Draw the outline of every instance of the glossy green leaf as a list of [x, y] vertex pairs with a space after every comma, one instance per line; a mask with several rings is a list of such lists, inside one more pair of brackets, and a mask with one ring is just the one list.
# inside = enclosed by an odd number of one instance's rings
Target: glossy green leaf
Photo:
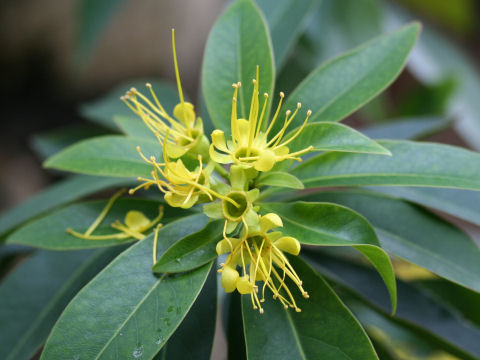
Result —
[[[292, 142], [287, 145], [291, 152], [299, 151], [309, 146], [313, 146], [316, 151], [333, 151], [344, 152], [369, 153], [387, 155], [391, 155], [389, 151], [385, 148], [361, 133], [343, 124], [330, 122], [315, 123], [307, 124], [299, 136], [295, 138]], [[295, 129], [285, 138], [287, 139], [295, 134]]]
[[411, 187], [372, 187], [373, 190], [407, 200], [427, 207], [436, 209], [442, 212], [465, 220], [480, 226], [480, 192], [466, 190], [450, 189], [421, 188]]
[[303, 189], [304, 187], [303, 183], [299, 179], [292, 175], [286, 172], [278, 171], [272, 171], [270, 172], [266, 172], [261, 174], [256, 181], [256, 186], [260, 187], [261, 186], [273, 186], [290, 188], [295, 189]]
[[307, 18], [311, 15], [313, 9], [317, 2], [313, 0], [255, 0], [255, 1], [265, 16], [266, 21], [270, 30], [272, 41], [273, 50], [275, 55], [275, 65], [277, 69], [281, 68], [295, 42], [299, 36], [301, 31], [305, 27]]
[[199, 295], [185, 318], [175, 332], [153, 360], [181, 359], [210, 360], [211, 356], [215, 332], [217, 307], [217, 275], [215, 269], [212, 268], [205, 283]]
[[[106, 205], [106, 200], [97, 200], [68, 206], [29, 223], [11, 234], [7, 239], [7, 243], [14, 244], [19, 244], [48, 249], [57, 250], [83, 249], [110, 246], [133, 241], [132, 238], [120, 240], [116, 239], [110, 240], [89, 240], [81, 239], [67, 233], [65, 229], [70, 228], [83, 234], [94, 221]], [[120, 232], [112, 228], [111, 224], [117, 220], [124, 222], [125, 215], [131, 210], [137, 210], [143, 212], [149, 219], [153, 219], [158, 215], [160, 203], [154, 200], [134, 199], [125, 198], [117, 200], [105, 218], [94, 233], [96, 235], [112, 234]], [[161, 223], [165, 223], [186, 213], [177, 208], [166, 207]]]
[[131, 179], [119, 178], [99, 177], [91, 176], [77, 175], [70, 178], [60, 181], [49, 187], [22, 203], [12, 208], [0, 216], [0, 236], [28, 220], [37, 216], [48, 210], [50, 210], [96, 192], [112, 187], [127, 185], [134, 183]]
[[328, 284], [303, 261], [298, 258], [291, 258], [291, 263], [302, 280], [304, 288], [310, 293], [310, 299], [303, 299], [299, 293], [296, 300], [303, 312], [297, 313], [290, 309], [285, 310], [279, 301], [274, 300], [268, 295], [262, 305], [265, 311], [263, 315], [252, 309], [252, 305], [248, 296], [242, 296], [242, 311], [243, 315], [248, 359], [253, 360], [257, 359], [266, 360], [273, 359], [278, 360], [309, 359], [336, 360], [359, 359], [365, 360], [372, 359], [378, 359], [368, 337], [358, 322], [333, 291]]
[[152, 140], [153, 141], [158, 141], [154, 134], [144, 123], [141, 119], [137, 117], [137, 118], [129, 116], [119, 115], [114, 115], [114, 121], [125, 135], [132, 137]]
[[223, 221], [212, 221], [203, 229], [196, 233], [187, 236], [174, 244], [164, 252], [153, 267], [153, 271], [159, 273], [167, 272], [172, 273], [188, 271], [194, 269], [211, 261], [217, 258], [216, 247], [217, 242], [223, 237]]
[[388, 297], [383, 285], [373, 271], [363, 266], [357, 265], [350, 261], [346, 262], [318, 254], [308, 254], [308, 258], [315, 262], [310, 262], [314, 268], [319, 270], [323, 275], [353, 292], [369, 305], [389, 318], [399, 322], [417, 332], [418, 336], [435, 341], [441, 346], [453, 352], [462, 359], [478, 359], [480, 355], [480, 344], [478, 340], [480, 333], [480, 328], [470, 324], [453, 312], [449, 308], [438, 302], [428, 294], [409, 284], [398, 280], [398, 308], [394, 317], [388, 315], [389, 308]]
[[67, 252], [37, 252], [14, 269], [0, 285], [0, 349], [0, 358], [6, 360], [14, 360], [29, 359], [35, 354], [46, 339], [57, 318], [74, 295], [122, 249], [116, 248], [94, 253], [85, 251]]
[[85, 139], [106, 134], [106, 130], [91, 124], [87, 125], [77, 125], [65, 127], [51, 131], [35, 134], [32, 138], [30, 142], [33, 149], [40, 157], [42, 159], [48, 158], [68, 146]]
[[393, 119], [388, 122], [359, 129], [361, 132], [371, 138], [378, 139], [403, 140], [409, 140], [418, 139], [445, 129], [451, 122], [451, 121], [438, 117], [426, 116], [421, 117], [412, 117], [397, 119]]
[[378, 141], [393, 154], [390, 158], [367, 154], [332, 153], [321, 154], [312, 158], [296, 167], [291, 173], [296, 176], [304, 183], [305, 187], [365, 185], [389, 185], [439, 187], [480, 190], [480, 154], [461, 148], [447, 145], [432, 143], [401, 141]]
[[243, 118], [248, 118], [253, 86], [252, 81], [255, 77], [257, 64], [260, 68], [259, 83], [259, 94], [267, 93], [272, 94], [274, 79], [274, 69], [270, 37], [262, 14], [252, 0], [238, 0], [231, 5], [218, 19], [210, 33], [206, 45], [202, 71], [202, 83], [205, 100], [212, 122], [216, 127], [229, 133], [233, 91], [232, 84], [240, 81], [242, 85], [239, 90], [238, 101], [238, 117]]
[[80, 109], [82, 115], [88, 119], [96, 123], [113, 130], [118, 130], [118, 126], [114, 122], [114, 115], [132, 117], [136, 116], [120, 99], [130, 88], [134, 87], [147, 96], [149, 92], [145, 85], [147, 82], [151, 83], [153, 89], [162, 105], [169, 114], [172, 114], [174, 106], [179, 102], [178, 94], [175, 88], [169, 83], [162, 81], [147, 79], [141, 80], [131, 81], [120, 84], [103, 97], [98, 100], [82, 105]]
[[151, 177], [152, 166], [145, 162], [137, 152], [136, 147], [140, 146], [143, 153], [148, 157], [152, 155], [159, 159], [162, 157], [162, 146], [158, 142], [144, 139], [119, 136], [103, 136], [79, 142], [54, 155], [44, 163], [45, 167], [61, 170], [93, 175], [105, 176], [128, 177]]
[[335, 204], [327, 203], [296, 202], [294, 203], [269, 203], [260, 205], [264, 211], [273, 212], [279, 215], [282, 219], [284, 226], [282, 231], [286, 234], [295, 238], [302, 243], [311, 245], [330, 246], [352, 246], [364, 255], [378, 271], [385, 283], [390, 295], [392, 307], [392, 312], [395, 312], [396, 304], [396, 287], [395, 276], [392, 265], [388, 256], [381, 248], [375, 231], [365, 218], [350, 209]]
[[394, 32], [377, 38], [322, 65], [309, 75], [293, 92], [288, 98], [285, 107], [289, 109], [295, 108], [297, 102], [301, 102], [303, 111], [293, 120], [293, 125], [300, 125], [308, 108], [312, 110], [311, 122], [324, 121], [340, 121], [384, 90], [398, 75], [403, 68], [407, 58], [417, 38], [420, 28], [419, 23], [413, 23]]
[[307, 199], [313, 201], [327, 201], [337, 203], [353, 209], [364, 215], [374, 227], [379, 237], [381, 245], [386, 251], [429, 270], [438, 275], [480, 293], [480, 251], [473, 241], [465, 234], [440, 218], [418, 207], [400, 200], [383, 195], [361, 191], [349, 191], [339, 192], [333, 191], [307, 195]]
[[414, 285], [430, 294], [432, 297], [436, 297], [439, 301], [447, 304], [462, 314], [462, 316], [471, 321], [480, 327], [480, 293], [471, 290], [460, 286], [454, 283], [441, 279], [438, 278], [434, 279], [428, 279], [416, 281]]
[[[159, 351], [181, 322], [192, 305], [206, 280], [211, 264], [206, 265], [192, 272], [177, 276], [166, 276], [157, 277], [151, 272], [153, 234], [131, 247], [120, 255], [85, 287], [77, 295], [69, 304], [57, 322], [48, 339], [42, 354], [41, 360], [65, 358], [93, 359], [130, 358], [151, 358]], [[190, 233], [197, 231], [204, 225], [203, 214], [183, 218], [160, 229], [159, 253], [161, 253], [174, 242]]]

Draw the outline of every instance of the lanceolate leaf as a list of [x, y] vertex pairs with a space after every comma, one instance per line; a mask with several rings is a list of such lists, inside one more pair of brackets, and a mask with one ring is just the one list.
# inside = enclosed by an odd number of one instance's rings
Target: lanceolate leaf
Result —
[[[419, 23], [413, 23], [390, 34], [381, 36], [322, 65], [308, 76], [290, 95], [286, 103], [286, 108], [294, 108], [298, 101], [302, 102], [303, 114], [308, 109], [312, 110], [311, 122], [324, 121], [340, 121], [370, 100], [387, 87], [398, 75], [404, 66], [407, 57], [416, 41], [420, 28]], [[303, 118], [299, 113], [293, 124], [300, 125]]]
[[169, 248], [164, 253], [153, 267], [153, 271], [160, 273], [166, 272], [171, 273], [187, 271], [196, 268], [213, 260], [217, 257], [216, 248], [216, 244], [222, 237], [223, 221], [212, 221], [203, 229], [196, 233], [189, 235], [175, 243]]
[[[49, 336], [42, 355], [41, 360], [65, 358], [105, 359], [118, 358], [151, 358], [159, 351], [181, 322], [191, 307], [206, 280], [211, 264], [206, 265], [192, 272], [177, 276], [166, 276], [157, 277], [151, 272], [153, 235], [132, 246], [119, 256], [85, 287], [79, 293], [66, 308]], [[174, 242], [188, 234], [198, 230], [204, 225], [203, 214], [186, 217], [160, 229], [159, 251], [161, 253]]]
[[[480, 334], [480, 328], [466, 322], [455, 313], [441, 303], [436, 301], [431, 296], [408, 283], [398, 281], [398, 290], [399, 304], [396, 315], [390, 318], [408, 326], [419, 334], [423, 338], [435, 340], [462, 359], [480, 359], [480, 345], [478, 341]], [[317, 254], [307, 256], [316, 263], [312, 265], [328, 278], [354, 292], [368, 304], [388, 316], [388, 297], [380, 281], [371, 270], [359, 265], [338, 260]]]
[[[71, 205], [32, 222], [19, 229], [7, 238], [7, 242], [11, 244], [19, 244], [54, 250], [68, 250], [92, 248], [110, 246], [133, 241], [133, 238], [106, 240], [89, 240], [81, 239], [67, 233], [65, 229], [70, 228], [80, 233], [84, 233], [94, 221], [106, 205], [106, 201], [100, 200]], [[111, 224], [118, 220], [123, 223], [126, 213], [131, 210], [139, 210], [150, 219], [154, 219], [159, 213], [160, 204], [156, 201], [143, 199], [125, 199], [117, 200], [105, 218], [93, 234], [100, 235], [118, 233], [119, 231], [112, 228]], [[186, 214], [177, 208], [166, 207], [161, 223], [167, 223], [173, 219]]]
[[312, 12], [316, 1], [312, 0], [256, 0], [256, 2], [263, 12], [269, 27], [272, 39], [273, 50], [275, 55], [275, 63], [277, 70], [282, 66], [288, 54], [304, 25], [307, 18]]
[[84, 251], [68, 252], [38, 252], [17, 267], [0, 285], [0, 346], [0, 358], [6, 360], [13, 360], [30, 359], [38, 350], [47, 337], [57, 318], [74, 295], [83, 286], [112, 259], [118, 254], [121, 249], [114, 248], [93, 253]]
[[383, 195], [359, 191], [332, 192], [334, 191], [308, 195], [308, 199], [314, 201], [329, 201], [347, 206], [364, 215], [375, 228], [383, 248], [389, 252], [429, 270], [440, 276], [480, 293], [480, 252], [477, 246], [465, 234], [436, 216], [420, 208], [397, 199]]
[[11, 209], [0, 216], [0, 235], [4, 234], [24, 222], [44, 212], [104, 189], [124, 185], [128, 185], [134, 181], [123, 178], [117, 178], [101, 177], [78, 175], [58, 182], [22, 203]]
[[248, 118], [253, 86], [251, 80], [255, 78], [256, 66], [260, 67], [259, 86], [260, 95], [266, 92], [272, 96], [274, 77], [274, 70], [270, 37], [262, 14], [252, 0], [240, 0], [235, 2], [220, 16], [210, 33], [206, 46], [202, 71], [202, 83], [205, 100], [212, 122], [216, 127], [229, 133], [233, 92], [232, 83], [242, 82], [238, 97], [238, 116], [242, 118]]
[[299, 314], [291, 310], [285, 310], [279, 301], [274, 300], [268, 295], [262, 305], [265, 311], [263, 315], [253, 310], [249, 296], [242, 296], [242, 310], [243, 314], [248, 360], [277, 360], [304, 359], [341, 360], [360, 359], [364, 360], [378, 359], [368, 337], [358, 322], [333, 291], [327, 283], [306, 264], [298, 258], [291, 258], [291, 262], [303, 282], [303, 286], [310, 293], [310, 299], [303, 299], [299, 293], [297, 303], [302, 310]]
[[291, 173], [296, 176], [308, 187], [330, 186], [371, 185], [390, 185], [440, 187], [480, 190], [480, 155], [474, 152], [454, 146], [430, 143], [403, 141], [379, 141], [379, 144], [386, 148], [392, 153], [391, 157], [383, 157], [365, 154], [331, 153], [321, 154], [297, 166]]
[[154, 359], [155, 360], [181, 359], [210, 360], [212, 351], [215, 331], [217, 307], [217, 277], [215, 269], [212, 267], [204, 286], [187, 315], [175, 332]]
[[152, 166], [145, 162], [135, 148], [140, 145], [142, 151], [146, 157], [154, 156], [160, 160], [162, 156], [162, 145], [157, 141], [119, 136], [103, 136], [79, 142], [58, 153], [47, 160], [44, 164], [45, 167], [50, 168], [86, 174], [104, 176], [129, 177], [151, 177]]
[[258, 178], [256, 182], [256, 186], [274, 186], [290, 188], [295, 189], [304, 189], [303, 183], [299, 179], [292, 175], [286, 172], [276, 171], [272, 171], [270, 172], [262, 173]]
[[375, 232], [366, 219], [348, 208], [329, 203], [294, 202], [296, 203], [269, 203], [261, 205], [263, 210], [276, 213], [282, 218], [284, 226], [284, 233], [297, 239], [304, 244], [327, 246], [352, 246], [365, 255], [378, 271], [383, 279], [390, 294], [392, 306], [392, 312], [395, 312], [396, 304], [396, 287], [395, 276], [392, 265], [387, 254], [381, 248]]
[[[352, 152], [361, 153], [369, 153], [387, 155], [392, 155], [389, 151], [375, 141], [370, 139], [364, 135], [349, 127], [340, 123], [324, 122], [316, 123], [307, 124], [298, 137], [287, 145], [291, 152], [299, 151], [311, 145], [315, 150], [326, 151]], [[297, 130], [293, 130], [290, 134], [286, 136], [287, 142], [289, 137], [295, 134]]]
[[475, 191], [451, 189], [420, 188], [412, 187], [375, 187], [374, 190], [380, 192], [404, 199], [418, 204], [439, 210], [443, 212], [470, 222], [480, 226], [480, 192]]

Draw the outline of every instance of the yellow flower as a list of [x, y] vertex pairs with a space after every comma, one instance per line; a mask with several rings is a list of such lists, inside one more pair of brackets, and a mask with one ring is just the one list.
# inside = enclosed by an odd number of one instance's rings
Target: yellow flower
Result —
[[[230, 238], [226, 237], [217, 243], [216, 251], [218, 255], [229, 253], [225, 263], [221, 264], [221, 283], [227, 293], [236, 290], [242, 294], [250, 294], [253, 307], [263, 314], [263, 309], [261, 305], [265, 298], [265, 290], [267, 286], [273, 294], [274, 299], [279, 299], [285, 308], [292, 307], [298, 312], [302, 310], [298, 307], [292, 294], [285, 281], [287, 277], [296, 285], [305, 298], [309, 297], [308, 293], [302, 288], [302, 282], [284, 254], [285, 252], [294, 255], [298, 255], [300, 251], [300, 243], [293, 237], [285, 236], [279, 231], [269, 231], [274, 228], [284, 226], [279, 216], [274, 213], [270, 213], [259, 217], [259, 228], [244, 229], [244, 235], [239, 238]], [[257, 281], [263, 281], [261, 293], [261, 298], [259, 298]], [[242, 275], [236, 270], [238, 265], [241, 269]]]
[[269, 94], [264, 94], [265, 99], [261, 111], [259, 103], [259, 69], [257, 65], [256, 77], [253, 81], [254, 86], [248, 119], [237, 118], [237, 101], [238, 89], [242, 83], [233, 84], [234, 90], [231, 119], [231, 141], [226, 141], [224, 132], [220, 130], [214, 130], [211, 135], [212, 143], [209, 150], [210, 156], [216, 162], [224, 164], [233, 163], [248, 168], [253, 168], [259, 171], [270, 171], [276, 163], [288, 159], [293, 159], [301, 161], [300, 155], [312, 150], [312, 145], [298, 152], [290, 153], [287, 145], [301, 133], [311, 114], [311, 110], [308, 110], [306, 119], [300, 128], [291, 136], [287, 139], [283, 140], [285, 132], [297, 114], [302, 104], [297, 103], [297, 107], [293, 114], [290, 110], [286, 110], [284, 124], [280, 131], [269, 139], [269, 135], [279, 115], [284, 95], [280, 92], [280, 100], [275, 113], [266, 131], [261, 131]]
[[147, 83], [146, 85], [150, 92], [152, 99], [150, 99], [141, 93], [135, 88], [131, 88], [121, 99], [131, 110], [141, 118], [146, 125], [155, 135], [160, 143], [164, 143], [165, 138], [170, 157], [177, 158], [188, 152], [192, 152], [197, 154], [201, 154], [207, 158], [209, 141], [203, 134], [203, 124], [201, 118], [197, 118], [192, 104], [184, 100], [177, 61], [175, 45], [174, 31], [172, 28], [172, 44], [176, 78], [180, 103], [176, 105], [173, 111], [173, 117], [169, 115], [161, 104], [152, 88], [151, 84]]
[[[132, 237], [138, 240], [142, 240], [145, 236], [143, 233], [150, 229], [158, 223], [163, 216], [163, 207], [159, 206], [159, 213], [157, 217], [152, 220], [148, 219], [142, 212], [135, 210], [128, 211], [126, 215], [123, 224], [118, 220], [110, 226], [114, 229], [119, 230], [119, 232], [105, 235], [93, 235], [93, 233], [102, 222], [114, 203], [126, 190], [122, 190], [113, 195], [110, 199], [103, 210], [86, 231], [85, 233], [80, 233], [70, 228], [67, 229], [67, 232], [74, 236], [82, 239], [93, 240], [126, 239]], [[163, 225], [159, 224], [156, 229], [157, 230]]]
[[[159, 163], [153, 155], [149, 159], [142, 153], [139, 146], [137, 150], [144, 161], [145, 161], [153, 166], [152, 179], [140, 177], [136, 180], [143, 182], [138, 186], [128, 191], [130, 195], [134, 194], [137, 190], [143, 188], [147, 189], [154, 185], [165, 194], [164, 198], [169, 205], [173, 207], [189, 208], [199, 201], [200, 195], [205, 195], [209, 201], [213, 201], [214, 197], [222, 199], [227, 198], [210, 188], [210, 177], [215, 165], [212, 161], [204, 168], [201, 155], [198, 155], [198, 166], [193, 170], [189, 170], [180, 158], [175, 161], [171, 161], [166, 144], [167, 140], [165, 136], [163, 151], [163, 163]], [[239, 206], [233, 199], [225, 199], [234, 205], [232, 206]]]

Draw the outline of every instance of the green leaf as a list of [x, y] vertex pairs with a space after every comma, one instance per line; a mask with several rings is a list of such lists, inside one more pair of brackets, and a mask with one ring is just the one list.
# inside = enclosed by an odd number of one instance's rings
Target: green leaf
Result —
[[113, 130], [118, 130], [118, 126], [114, 122], [114, 115], [133, 117], [137, 117], [120, 99], [130, 88], [134, 87], [143, 94], [148, 95], [150, 91], [144, 86], [147, 82], [151, 83], [153, 89], [162, 105], [169, 114], [172, 114], [174, 106], [179, 102], [178, 95], [176, 89], [169, 83], [162, 81], [147, 79], [126, 82], [116, 87], [105, 96], [98, 100], [82, 105], [80, 109], [82, 115], [93, 122]]
[[392, 312], [395, 312], [396, 304], [396, 284], [394, 271], [388, 255], [381, 249], [380, 244], [374, 230], [367, 220], [357, 213], [345, 207], [329, 203], [294, 202], [296, 203], [269, 203], [260, 205], [264, 211], [273, 212], [280, 216], [284, 224], [283, 233], [293, 237], [304, 244], [326, 246], [352, 246], [364, 255], [378, 271], [385, 283], [390, 295], [392, 307]]
[[[299, 136], [294, 139], [288, 146], [291, 152], [299, 151], [311, 145], [318, 151], [333, 151], [344, 152], [369, 153], [387, 155], [392, 155], [389, 151], [375, 141], [370, 139], [361, 133], [345, 125], [331, 122], [315, 123], [307, 124]], [[297, 130], [293, 130], [290, 134], [285, 137], [287, 139], [295, 134]]]
[[433, 134], [448, 127], [452, 122], [448, 119], [444, 119], [439, 117], [425, 116], [419, 117], [411, 117], [389, 120], [388, 122], [363, 128], [359, 129], [362, 133], [371, 138], [378, 139], [403, 140], [412, 140], [422, 138], [431, 134]]
[[[165, 275], [157, 278], [151, 271], [153, 234], [131, 247], [120, 255], [85, 287], [77, 295], [69, 304], [57, 322], [48, 339], [41, 357], [42, 360], [73, 358], [87, 359], [136, 358], [144, 357], [150, 359], [159, 351], [181, 322], [192, 305], [206, 280], [211, 264], [206, 265], [192, 272], [172, 277]], [[159, 241], [160, 253], [173, 243], [188, 234], [198, 230], [204, 225], [203, 216], [196, 215], [183, 218], [159, 230], [160, 238], [164, 241]]]
[[269, 27], [272, 40], [273, 51], [275, 55], [275, 65], [277, 69], [281, 68], [300, 33], [305, 26], [306, 20], [311, 14], [315, 4], [317, 3], [313, 0], [254, 0], [265, 15], [265, 19]]
[[279, 301], [274, 300], [268, 295], [263, 305], [266, 314], [262, 315], [252, 309], [249, 297], [242, 296], [242, 308], [248, 359], [252, 360], [259, 359], [265, 360], [298, 359], [347, 360], [354, 359], [378, 359], [368, 337], [358, 322], [333, 291], [328, 284], [303, 261], [298, 258], [291, 258], [291, 263], [303, 282], [303, 286], [310, 294], [310, 299], [305, 299], [298, 295], [296, 301], [302, 312], [297, 313], [292, 310], [285, 310]]
[[77, 142], [89, 138], [97, 136], [105, 135], [106, 133], [104, 129], [88, 124], [88, 126], [84, 124], [85, 125], [78, 125], [70, 126], [34, 135], [31, 140], [31, 146], [38, 155], [43, 159], [50, 157], [64, 148]]
[[114, 121], [125, 135], [132, 137], [146, 139], [154, 141], [158, 141], [154, 134], [144, 123], [141, 119], [129, 116], [119, 115], [114, 115]]
[[205, 102], [213, 124], [219, 129], [230, 132], [230, 123], [233, 91], [232, 84], [240, 81], [242, 85], [239, 90], [238, 101], [238, 118], [248, 118], [251, 97], [253, 89], [252, 81], [255, 77], [257, 64], [260, 68], [259, 83], [259, 94], [266, 93], [272, 94], [274, 79], [274, 69], [270, 37], [263, 16], [255, 4], [250, 0], [238, 0], [231, 5], [219, 18], [210, 32], [206, 45], [202, 71], [202, 85]]
[[0, 346], [0, 358], [6, 360], [14, 360], [29, 359], [35, 354], [46, 339], [57, 318], [74, 295], [79, 290], [118, 253], [120, 249], [116, 248], [94, 253], [90, 251], [62, 252], [62, 253], [42, 251], [35, 254], [16, 267], [0, 285]]
[[480, 193], [475, 191], [451, 189], [419, 188], [413, 187], [372, 187], [372, 190], [410, 201], [427, 207], [436, 209], [453, 216], [470, 222], [480, 226]]
[[[109, 240], [89, 240], [81, 239], [67, 233], [65, 229], [70, 228], [83, 234], [94, 221], [108, 202], [101, 199], [68, 206], [29, 223], [11, 234], [7, 239], [7, 243], [14, 244], [19, 244], [54, 250], [66, 250], [105, 247], [133, 241], [134, 239], [130, 238], [121, 240], [117, 239]], [[117, 220], [123, 222], [127, 211], [136, 210], [143, 212], [150, 219], [154, 218], [159, 214], [159, 201], [125, 198], [117, 200], [105, 218], [94, 233], [99, 235], [119, 233], [110, 225]], [[161, 223], [165, 223], [185, 214], [181, 209], [166, 207]]]
[[178, 328], [154, 359], [156, 360], [181, 359], [210, 360], [211, 356], [215, 332], [217, 305], [217, 277], [215, 269], [212, 268], [205, 283], [198, 297], [195, 301], [192, 307]]
[[[298, 101], [302, 102], [302, 109], [312, 109], [311, 122], [326, 121], [340, 121], [366, 103], [390, 85], [404, 67], [407, 58], [417, 38], [420, 28], [419, 23], [413, 23], [390, 34], [381, 36], [322, 65], [309, 75], [290, 95], [285, 105], [286, 109], [294, 109]], [[300, 125], [304, 118], [300, 112], [293, 122], [293, 125]]]
[[308, 195], [308, 200], [315, 201], [327, 201], [337, 203], [353, 209], [364, 215], [374, 227], [379, 237], [382, 246], [386, 251], [429, 270], [438, 275], [480, 293], [480, 251], [473, 241], [461, 231], [438, 217], [418, 207], [388, 196], [362, 191], [349, 191], [339, 192], [333, 191]]
[[12, 208], [0, 216], [0, 235], [2, 235], [28, 220], [37, 216], [48, 210], [50, 210], [107, 188], [131, 184], [133, 181], [123, 178], [96, 177], [92, 176], [77, 175], [70, 178], [60, 181], [30, 198], [26, 201]]
[[303, 189], [304, 187], [303, 183], [299, 179], [292, 175], [286, 172], [276, 171], [272, 171], [270, 172], [262, 173], [256, 181], [256, 187], [265, 186], [273, 186], [290, 188], [295, 189]]
[[320, 154], [298, 166], [291, 172], [303, 182], [306, 187], [333, 186], [382, 185], [442, 187], [476, 190], [480, 190], [480, 154], [461, 148], [442, 144], [404, 141], [380, 141], [378, 142], [392, 153], [392, 157], [382, 157], [366, 154], [332, 153]]
[[152, 155], [159, 159], [162, 157], [162, 146], [157, 141], [119, 136], [103, 136], [79, 142], [58, 153], [47, 160], [44, 164], [44, 167], [62, 170], [93, 175], [105, 176], [128, 177], [151, 177], [152, 166], [145, 162], [137, 152], [136, 147], [140, 146], [143, 153], [148, 157]]
[[364, 302], [387, 317], [417, 332], [418, 336], [426, 339], [430, 339], [462, 359], [478, 359], [480, 355], [480, 345], [478, 341], [480, 334], [480, 329], [460, 318], [457, 313], [452, 311], [427, 293], [421, 291], [417, 287], [402, 281], [398, 280], [398, 308], [395, 316], [388, 316], [389, 307], [388, 298], [383, 285], [373, 271], [363, 266], [355, 264], [351, 261], [347, 262], [325, 256], [319, 253], [314, 254], [310, 253], [307, 258], [315, 262], [314, 268], [319, 270], [323, 275], [352, 292]]
[[196, 233], [187, 236], [181, 239], [170, 247], [165, 252], [158, 260], [153, 267], [153, 271], [159, 273], [165, 273], [163, 272], [174, 273], [188, 271], [194, 269], [211, 261], [217, 258], [216, 247], [217, 242], [222, 238], [223, 221], [212, 221], [203, 229]]

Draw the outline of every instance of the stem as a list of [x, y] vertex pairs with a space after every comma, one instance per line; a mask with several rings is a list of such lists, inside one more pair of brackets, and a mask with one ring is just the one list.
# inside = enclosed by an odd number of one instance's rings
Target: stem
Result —
[[227, 171], [221, 165], [217, 163], [215, 163], [215, 169], [219, 174], [221, 176], [226, 180], [229, 181], [229, 175]]

